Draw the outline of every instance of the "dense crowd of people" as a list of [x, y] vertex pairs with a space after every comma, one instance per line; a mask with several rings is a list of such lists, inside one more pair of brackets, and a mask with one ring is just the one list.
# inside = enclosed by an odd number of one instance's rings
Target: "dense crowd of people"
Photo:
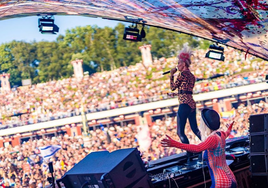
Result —
[[[122, 67], [113, 71], [108, 71], [94, 74], [89, 76], [87, 75], [81, 80], [70, 78], [17, 88], [8, 93], [4, 92], [0, 92], [0, 118], [1, 128], [5, 128], [37, 123], [73, 116], [80, 115], [83, 108], [86, 113], [111, 109], [143, 103], [161, 100], [170, 98], [167, 94], [170, 90], [168, 77], [162, 75], [162, 70], [168, 70], [174, 67], [177, 61], [173, 58], [168, 59], [162, 58], [153, 62], [152, 66], [144, 67], [142, 63], [127, 67]], [[266, 62], [249, 55], [245, 60], [244, 53], [239, 53], [232, 49], [227, 49], [225, 55], [226, 57], [224, 62], [215, 61], [210, 59], [205, 58], [205, 50], [198, 50], [194, 52], [195, 59], [190, 69], [200, 81], [195, 84], [194, 93], [198, 93], [257, 83], [264, 81], [264, 75], [266, 75]], [[214, 79], [208, 79], [216, 75], [223, 75]]]
[[[30, 140], [21, 144], [21, 146], [12, 147], [11, 145], [0, 149], [0, 184], [4, 187], [38, 187], [42, 188], [51, 186], [48, 180], [51, 176], [48, 170], [47, 163], [41, 157], [39, 147], [51, 145], [60, 145], [62, 148], [50, 159], [52, 160], [56, 179], [61, 178], [63, 174], [69, 170], [91, 152], [107, 150], [111, 152], [120, 149], [137, 147], [139, 150], [139, 140], [137, 139], [137, 135], [140, 129], [135, 125], [129, 124], [125, 126], [116, 125], [108, 127], [102, 127], [90, 131], [89, 137], [84, 138], [80, 137], [70, 137], [67, 135], [61, 135], [54, 137], [46, 137], [36, 140]], [[173, 138], [179, 140], [176, 131], [176, 116], [155, 120], [149, 128], [149, 132], [151, 139], [151, 144], [148, 150], [144, 151], [141, 151], [141, 156], [145, 163], [151, 160], [154, 160], [182, 152], [182, 150], [174, 148], [165, 148], [161, 147], [160, 141], [167, 134]], [[258, 103], [246, 106], [244, 104], [240, 104], [237, 109], [233, 109], [235, 112], [233, 116], [226, 119], [222, 118], [222, 124], [226, 125], [233, 121], [236, 122], [229, 138], [248, 135], [249, 119], [250, 115], [254, 114], [267, 113], [268, 111], [268, 102], [261, 101]], [[200, 141], [192, 132], [188, 123], [187, 122], [186, 129], [187, 136], [192, 144], [198, 144]], [[200, 122], [200, 111], [197, 115], [198, 122]]]
[[[154, 61], [153, 66], [145, 67], [140, 63], [127, 67], [122, 67], [116, 70], [93, 74], [85, 77], [81, 80], [71, 78], [24, 87], [20, 87], [8, 93], [2, 92], [0, 99], [0, 113], [2, 128], [25, 125], [79, 115], [83, 109], [88, 113], [134, 105], [154, 101], [167, 99], [169, 90], [169, 78], [162, 76], [162, 70], [168, 70], [174, 67], [177, 62], [173, 59], [163, 59]], [[48, 170], [47, 162], [41, 156], [39, 147], [51, 145], [60, 145], [61, 149], [51, 158], [55, 173], [55, 178], [59, 179], [69, 170], [91, 152], [107, 150], [111, 152], [120, 149], [137, 147], [141, 152], [141, 156], [144, 162], [161, 158], [182, 152], [182, 150], [174, 148], [161, 148], [160, 140], [167, 134], [178, 141], [176, 115], [165, 118], [155, 120], [149, 128], [150, 142], [150, 147], [144, 151], [141, 147], [138, 135], [142, 125], [138, 126], [131, 124], [125, 126], [115, 125], [108, 127], [101, 127], [90, 131], [88, 137], [71, 137], [67, 135], [60, 135], [53, 137], [44, 137], [40, 139], [32, 139], [14, 147], [10, 145], [0, 149], [0, 187], [50, 187], [51, 182], [47, 181], [51, 176]], [[191, 68], [196, 77], [202, 80], [196, 83], [194, 92], [199, 93], [256, 83], [264, 81], [264, 76], [267, 70], [265, 61], [261, 61], [249, 55], [245, 61], [244, 54], [228, 49], [226, 53], [226, 61], [218, 62], [204, 58], [205, 51], [199, 50], [195, 52], [195, 59]], [[248, 119], [251, 114], [268, 113], [268, 102], [262, 101], [255, 104], [240, 104], [234, 111], [233, 116], [222, 120], [222, 124], [226, 125], [234, 120], [236, 122], [230, 137], [238, 137], [248, 134]], [[191, 144], [196, 144], [200, 141], [191, 130], [188, 121], [185, 130]], [[212, 80], [208, 78], [218, 74], [224, 75]], [[197, 115], [198, 123], [200, 119], [200, 111]]]

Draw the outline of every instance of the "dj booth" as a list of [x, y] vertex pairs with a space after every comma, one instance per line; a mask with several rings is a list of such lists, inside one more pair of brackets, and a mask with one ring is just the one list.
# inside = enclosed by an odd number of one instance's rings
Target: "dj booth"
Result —
[[[200, 187], [204, 188], [205, 183], [206, 187], [210, 187], [211, 181], [208, 168], [205, 162], [198, 162], [198, 156], [194, 156], [194, 160], [189, 163], [186, 163], [187, 159], [186, 153], [179, 154], [154, 161], [150, 162], [150, 168], [147, 169], [148, 173], [155, 188], [170, 187], [175, 187], [173, 188], [182, 187]], [[241, 180], [241, 174], [243, 174], [243, 181], [237, 183], [239, 184], [243, 183], [243, 186], [237, 186], [240, 187], [246, 187], [250, 188], [248, 180], [249, 172], [249, 164], [250, 166], [249, 157], [249, 142], [248, 137], [241, 137], [227, 140], [226, 145], [226, 156], [227, 162], [234, 173], [237, 179]]]
[[[107, 151], [92, 152], [65, 174], [61, 179], [57, 181], [58, 186], [62, 188], [112, 188], [168, 188], [199, 187], [210, 186], [211, 182], [209, 171], [205, 162], [198, 160], [198, 155], [193, 156], [193, 160], [189, 163], [186, 162], [187, 158], [186, 153], [177, 154], [150, 162], [145, 166], [140, 156], [139, 151], [135, 148], [130, 148], [128, 149], [121, 149], [110, 153]], [[238, 187], [250, 188], [251, 187], [249, 167], [250, 167], [249, 153], [250, 153], [249, 140], [248, 136], [246, 136], [226, 140], [226, 156], [227, 162], [235, 175], [238, 183]]]

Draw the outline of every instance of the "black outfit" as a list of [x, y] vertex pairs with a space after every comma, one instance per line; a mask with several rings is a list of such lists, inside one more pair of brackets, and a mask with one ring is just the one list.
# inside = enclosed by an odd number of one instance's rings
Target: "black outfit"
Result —
[[[182, 143], [189, 144], [189, 140], [185, 134], [185, 127], [187, 119], [188, 119], [192, 130], [197, 137], [201, 140], [201, 136], [199, 131], [197, 127], [196, 112], [196, 104], [192, 96], [193, 89], [195, 82], [195, 77], [191, 72], [187, 70], [182, 72], [178, 75], [175, 84], [174, 82], [174, 78], [175, 77], [171, 76], [170, 81], [170, 87], [172, 91], [178, 89], [178, 93], [179, 107], [177, 114], [177, 133], [180, 138]], [[193, 154], [189, 153], [188, 153], [189, 156]]]

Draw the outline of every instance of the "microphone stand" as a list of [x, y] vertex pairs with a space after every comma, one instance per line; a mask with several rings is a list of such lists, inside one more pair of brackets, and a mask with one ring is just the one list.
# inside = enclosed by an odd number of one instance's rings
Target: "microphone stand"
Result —
[[55, 180], [53, 174], [54, 170], [53, 167], [53, 162], [50, 162], [48, 163], [49, 167], [49, 171], [52, 177], [52, 187], [55, 188], [56, 188], [55, 185]]

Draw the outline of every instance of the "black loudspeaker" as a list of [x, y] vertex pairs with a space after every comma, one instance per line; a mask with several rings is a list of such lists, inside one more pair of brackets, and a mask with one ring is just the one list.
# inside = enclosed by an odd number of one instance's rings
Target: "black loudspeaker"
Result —
[[268, 186], [268, 175], [263, 175], [265, 176], [252, 176], [252, 186], [250, 187], [259, 188], [267, 188]]
[[267, 153], [266, 155], [257, 155], [251, 154], [250, 159], [251, 172], [252, 174], [257, 173], [268, 173], [268, 157]]
[[268, 134], [262, 133], [255, 133], [250, 135], [250, 151], [251, 153], [268, 152]]
[[250, 135], [250, 170], [252, 174], [252, 187], [268, 187], [268, 133], [268, 114], [258, 114], [256, 115], [251, 115], [249, 119], [250, 121], [250, 127], [249, 131]]
[[250, 128], [249, 132], [251, 133], [262, 132], [268, 131], [268, 114], [259, 114], [255, 115], [251, 115], [249, 119], [250, 121]]
[[130, 148], [128, 149], [123, 149], [114, 151], [110, 153], [106, 151], [93, 152], [88, 155], [64, 175], [63, 178], [57, 181], [58, 185], [64, 184], [64, 188], [85, 188], [89, 187], [110, 188], [149, 188], [153, 186], [144, 166], [143, 162], [140, 156], [140, 152], [135, 148]]

